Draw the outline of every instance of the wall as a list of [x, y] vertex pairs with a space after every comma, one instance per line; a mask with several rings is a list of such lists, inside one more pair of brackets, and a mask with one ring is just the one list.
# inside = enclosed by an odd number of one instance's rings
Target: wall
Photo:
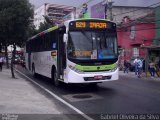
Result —
[[[160, 45], [160, 40], [159, 42], [160, 38], [160, 6], [159, 6], [155, 9], [156, 23], [156, 29], [157, 27], [156, 31], [156, 35], [155, 39], [154, 44], [159, 45]], [[159, 29], [158, 30], [158, 28], [159, 28]]]
[[35, 10], [34, 13], [34, 24], [37, 30], [39, 28], [41, 21], [43, 24], [45, 20], [43, 16], [44, 14], [45, 16], [45, 5], [42, 5], [42, 6]]

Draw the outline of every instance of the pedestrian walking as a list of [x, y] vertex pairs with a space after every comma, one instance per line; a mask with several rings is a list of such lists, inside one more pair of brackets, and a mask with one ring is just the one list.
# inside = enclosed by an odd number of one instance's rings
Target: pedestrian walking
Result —
[[138, 57], [134, 60], [135, 68], [135, 76], [136, 74], [138, 78], [139, 77], [140, 79], [141, 76], [143, 64], [140, 58]]
[[2, 71], [3, 63], [3, 58], [4, 57], [0, 56], [0, 71]]
[[139, 74], [138, 73], [138, 57], [135, 57], [137, 58], [133, 61], [135, 70], [135, 75]]
[[142, 72], [143, 63], [141, 59], [138, 59], [137, 63], [138, 61], [137, 69], [138, 67], [138, 76], [140, 79]]
[[129, 71], [129, 64], [127, 60], [124, 60], [124, 73], [128, 73]]
[[152, 77], [156, 76], [155, 75], [156, 70], [155, 69], [155, 62], [154, 64], [153, 59], [149, 64], [149, 68], [151, 76]]

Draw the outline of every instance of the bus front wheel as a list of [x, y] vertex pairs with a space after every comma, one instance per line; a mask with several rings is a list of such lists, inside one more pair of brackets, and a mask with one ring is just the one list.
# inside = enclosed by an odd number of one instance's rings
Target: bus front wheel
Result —
[[59, 80], [58, 82], [57, 71], [55, 70], [56, 69], [52, 70], [52, 79], [54, 83], [55, 86], [59, 86], [60, 84]]

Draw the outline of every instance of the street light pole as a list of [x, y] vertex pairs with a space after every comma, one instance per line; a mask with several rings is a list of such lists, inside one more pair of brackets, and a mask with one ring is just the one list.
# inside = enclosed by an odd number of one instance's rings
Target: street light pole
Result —
[[110, 16], [109, 14], [109, 18], [112, 22], [113, 20], [112, 11], [113, 3], [115, 3], [111, 0], [107, 0], [107, 5], [109, 12]]
[[105, 4], [105, 19], [107, 19], [107, 4]]
[[104, 5], [104, 19], [107, 19], [107, 0], [103, 0], [102, 5]]

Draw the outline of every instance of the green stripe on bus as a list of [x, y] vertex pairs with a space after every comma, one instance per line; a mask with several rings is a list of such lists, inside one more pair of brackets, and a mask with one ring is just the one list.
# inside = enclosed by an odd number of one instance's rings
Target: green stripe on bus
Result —
[[49, 32], [50, 32], [58, 28], [58, 26], [54, 26], [56, 27], [49, 28], [48, 31]]
[[86, 66], [76, 65], [75, 68], [82, 71], [95, 71], [100, 70], [98, 71], [105, 70], [110, 70], [116, 68], [114, 67], [118, 67], [117, 66], [116, 62], [115, 64], [108, 65], [94, 66]]

